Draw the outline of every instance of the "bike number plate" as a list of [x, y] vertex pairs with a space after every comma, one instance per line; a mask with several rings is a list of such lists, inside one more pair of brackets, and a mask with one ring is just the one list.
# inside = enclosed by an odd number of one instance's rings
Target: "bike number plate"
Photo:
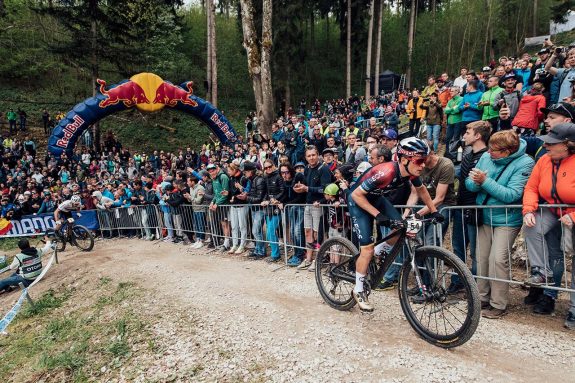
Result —
[[422, 221], [413, 219], [414, 220], [408, 220], [407, 223], [407, 230], [406, 230], [408, 234], [416, 234], [422, 229], [423, 225]]
[[74, 221], [74, 219], [73, 218], [69, 218], [66, 220], [70, 223], [73, 223]]

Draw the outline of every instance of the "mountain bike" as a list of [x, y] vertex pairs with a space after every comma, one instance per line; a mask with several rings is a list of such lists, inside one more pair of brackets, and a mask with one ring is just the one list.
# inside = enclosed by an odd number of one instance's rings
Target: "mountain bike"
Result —
[[[443, 248], [435, 246], [422, 246], [418, 234], [426, 223], [436, 224], [434, 219], [418, 219], [412, 216], [403, 221], [388, 221], [392, 232], [376, 243], [375, 246], [398, 236], [397, 241], [388, 254], [381, 252], [372, 258], [364, 284], [364, 290], [368, 294], [378, 285], [403, 248], [403, 260], [399, 276], [398, 289], [401, 307], [409, 323], [419, 336], [431, 344], [444, 348], [452, 348], [462, 345], [472, 337], [478, 325], [480, 316], [480, 299], [477, 285], [467, 266], [454, 254]], [[327, 304], [338, 310], [350, 310], [356, 303], [352, 295], [355, 282], [355, 265], [359, 252], [355, 245], [344, 237], [334, 237], [326, 240], [320, 248], [317, 255], [315, 277], [320, 294]], [[457, 276], [464, 287], [457, 294], [447, 294], [448, 286], [453, 276]]]
[[77, 247], [83, 251], [92, 251], [94, 244], [94, 235], [84, 226], [75, 224], [74, 218], [68, 218], [62, 225], [58, 231], [54, 233], [58, 239], [57, 251], [64, 251], [67, 243]]

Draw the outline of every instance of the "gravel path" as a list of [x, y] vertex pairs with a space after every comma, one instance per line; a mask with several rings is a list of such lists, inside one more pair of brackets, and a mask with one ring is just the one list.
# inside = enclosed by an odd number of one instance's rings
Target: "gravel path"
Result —
[[417, 336], [403, 316], [395, 290], [371, 294], [376, 310], [373, 314], [363, 314], [356, 308], [348, 312], [338, 312], [324, 304], [317, 291], [313, 274], [245, 258], [200, 250], [189, 252], [181, 245], [117, 240], [97, 243], [94, 253], [65, 256], [58, 272], [65, 273], [66, 269], [98, 277], [107, 276], [120, 281], [133, 281], [153, 292], [155, 298], [142, 302], [141, 310], [154, 319], [153, 329], [162, 349], [161, 355], [135, 353], [122, 375], [126, 381], [315, 382], [530, 382], [575, 380], [575, 333], [561, 329], [563, 313], [554, 318], [512, 314], [500, 320], [482, 320], [474, 337], [465, 345], [450, 351], [431, 346]]

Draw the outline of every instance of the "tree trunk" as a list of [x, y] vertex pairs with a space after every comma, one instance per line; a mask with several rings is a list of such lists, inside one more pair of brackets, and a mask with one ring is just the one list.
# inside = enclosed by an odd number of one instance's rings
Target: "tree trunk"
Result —
[[491, 26], [492, 10], [492, 4], [491, 0], [486, 0], [486, 4], [488, 13], [487, 23], [486, 28], [484, 45], [483, 52], [483, 63], [487, 63], [487, 52], [489, 41], [490, 30]]
[[271, 124], [273, 117], [273, 96], [271, 82], [270, 57], [272, 45], [272, 0], [263, 0], [263, 16], [261, 46], [258, 43], [254, 21], [254, 9], [252, 0], [240, 0], [241, 8], [243, 39], [243, 44], [247, 54], [248, 71], [252, 80], [258, 120], [258, 125], [263, 133], [271, 134]]
[[351, 95], [351, 0], [347, 0], [347, 36], [346, 38], [347, 42], [346, 65], [346, 98], [350, 99]]
[[533, 18], [532, 31], [532, 35], [533, 37], [537, 36], [537, 31], [538, 17], [537, 13], [538, 9], [538, 2], [537, 0], [533, 0]]
[[[291, 73], [290, 64], [288, 61], [287, 66], [286, 74], [285, 95], [285, 101], [286, 107], [284, 112], [285, 112], [286, 116], [291, 106], [291, 89], [290, 85], [291, 79]], [[289, 60], [289, 55], [286, 55], [286, 60]]]
[[382, 25], [384, 6], [384, 0], [379, 0], [379, 4], [378, 27], [377, 31], [376, 54], [375, 66], [374, 87], [374, 95], [378, 95], [380, 90], [379, 89], [379, 79], [381, 56], [381, 49], [382, 29]]
[[316, 51], [315, 50], [315, 17], [314, 10], [312, 7], [310, 14], [310, 43], [312, 52]]
[[218, 103], [218, 79], [217, 62], [216, 31], [216, 9], [213, 0], [208, 0], [210, 4], [211, 15], [210, 18], [210, 38], [211, 36], [210, 45], [210, 51], [211, 57], [210, 61], [211, 65], [211, 82], [210, 80], [211, 88], [210, 87], [211, 94], [211, 102], [216, 108]]
[[406, 86], [409, 90], [411, 87], [412, 63], [413, 45], [414, 41], [415, 27], [415, 18], [416, 6], [417, 0], [412, 0], [411, 3], [410, 15], [408, 37], [408, 60], [406, 72]]
[[[98, 5], [97, 0], [92, 0], [89, 5], [92, 17], [91, 22], [91, 75], [93, 92], [93, 96], [96, 96], [98, 87], [97, 80], [99, 76], [98, 53], [97, 28], [97, 23], [95, 17]], [[100, 127], [98, 122], [92, 125], [92, 134], [93, 138], [92, 141], [94, 146], [97, 151], [101, 151], [101, 146], [100, 142], [101, 136]]]
[[207, 49], [206, 72], [206, 81], [207, 85], [206, 94], [206, 100], [210, 103], [212, 100], [211, 94], [212, 84], [212, 62], [211, 64], [212, 56], [211, 52], [212, 46], [211, 41], [212, 39], [211, 32], [212, 34], [211, 21], [212, 14], [210, 4], [214, 5], [212, 0], [207, 0], [207, 3], [204, 2], [205, 6], [206, 16], [206, 20], [207, 40], [206, 45]]
[[371, 77], [371, 67], [372, 55], [373, 35], [374, 13], [374, 0], [370, 0], [369, 17], [369, 24], [368, 35], [367, 50], [366, 67], [365, 90], [365, 100], [367, 104], [371, 93], [370, 85]]
[[271, 64], [271, 55], [273, 39], [272, 28], [272, 9], [273, 7], [272, 0], [263, 0], [263, 19], [261, 45], [262, 54], [261, 55], [262, 79], [261, 79], [263, 102], [262, 112], [263, 120], [263, 131], [271, 136], [271, 127], [274, 117], [274, 102], [272, 85]]

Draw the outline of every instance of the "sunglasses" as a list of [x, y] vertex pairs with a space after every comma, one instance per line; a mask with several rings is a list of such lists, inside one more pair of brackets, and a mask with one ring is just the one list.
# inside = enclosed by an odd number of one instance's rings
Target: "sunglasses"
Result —
[[268, 170], [272, 168], [274, 166], [269, 165], [271, 166], [264, 166], [263, 168], [264, 170]]
[[411, 159], [411, 162], [416, 165], [418, 166], [422, 166], [425, 162], [427, 158], [428, 157], [420, 157], [422, 158], [417, 158]]
[[290, 174], [290, 171], [281, 171], [281, 174]]

